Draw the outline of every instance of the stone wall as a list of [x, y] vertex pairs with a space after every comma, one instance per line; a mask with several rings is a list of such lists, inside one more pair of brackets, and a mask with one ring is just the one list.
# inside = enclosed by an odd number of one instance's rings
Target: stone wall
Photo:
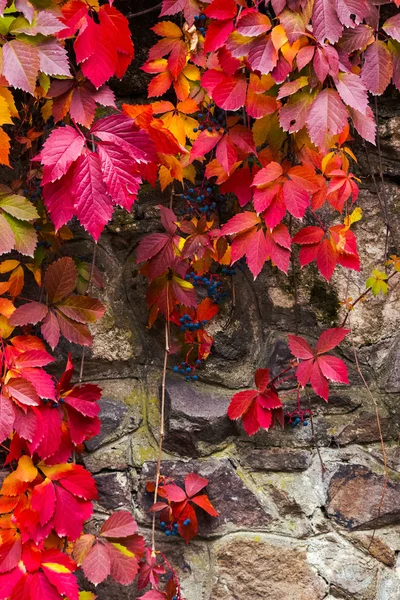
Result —
[[[289, 356], [286, 334], [295, 331], [314, 342], [322, 328], [339, 324], [347, 283], [343, 270], [338, 270], [329, 288], [311, 266], [295, 274], [299, 297], [295, 303], [294, 281], [268, 265], [255, 283], [245, 267], [240, 267], [234, 279], [236, 303], [230, 294], [211, 330], [216, 340], [213, 352], [197, 383], [189, 383], [172, 375], [173, 358], [168, 368], [166, 430], [162, 472], [181, 481], [192, 470], [210, 479], [209, 497], [221, 514], [217, 519], [200, 516], [200, 535], [186, 547], [181, 538], [167, 538], [159, 531], [156, 542], [179, 572], [186, 600], [374, 600], [400, 599], [400, 448], [398, 444], [400, 375], [400, 284], [395, 285], [388, 298], [369, 298], [358, 306], [350, 320], [363, 373], [374, 395], [370, 398], [357, 371], [351, 342], [342, 344], [340, 354], [349, 367], [351, 386], [333, 386], [328, 405], [308, 391], [308, 402], [313, 411], [314, 436], [309, 426], [260, 433], [250, 438], [225, 415], [230, 398], [236, 390], [250, 386], [255, 368], [268, 366], [275, 375]], [[163, 359], [162, 326], [146, 330], [145, 282], [134, 263], [135, 248], [142, 235], [159, 227], [155, 205], [166, 200], [158, 191], [145, 188], [131, 215], [118, 213], [99, 242], [97, 259], [106, 281], [103, 299], [109, 307], [105, 318], [96, 326], [94, 347], [85, 362], [85, 379], [102, 385], [102, 433], [89, 443], [83, 461], [95, 476], [100, 490], [95, 518], [102, 519], [107, 512], [122, 507], [133, 511], [145, 535], [149, 536], [151, 498], [145, 491], [145, 482], [154, 477], [159, 418], [159, 389]], [[360, 201], [365, 217], [355, 227], [361, 248], [362, 272], [350, 274], [348, 296], [359, 295], [372, 268], [382, 266], [385, 243], [385, 228], [362, 146], [358, 148], [360, 170], [364, 178]], [[400, 193], [398, 170], [400, 139], [396, 102], [388, 97], [381, 105], [382, 154], [391, 222], [395, 234], [400, 235]], [[146, 76], [136, 71], [152, 38], [142, 37], [151, 17], [132, 21], [139, 59], [123, 82], [115, 87], [120, 97], [132, 102], [145, 95]], [[136, 588], [107, 583], [95, 590], [100, 600], [136, 599]], [[384, 472], [375, 407], [379, 410], [390, 478], [380, 510]], [[90, 243], [78, 237], [70, 251], [90, 258]], [[370, 159], [377, 175], [379, 160], [372, 149]], [[135, 11], [149, 4], [136, 2]]]

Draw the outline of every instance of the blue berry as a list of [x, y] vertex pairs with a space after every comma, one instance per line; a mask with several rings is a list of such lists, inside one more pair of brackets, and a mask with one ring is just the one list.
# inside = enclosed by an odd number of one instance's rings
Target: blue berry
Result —
[[303, 425], [306, 426], [308, 426], [308, 421], [304, 421]]
[[173, 529], [178, 529], [178, 523], [174, 523], [173, 527], [175, 528]]
[[172, 532], [170, 530], [166, 530], [165, 533], [166, 536], [171, 536]]
[[191, 373], [192, 370], [191, 367], [187, 367], [186, 370], [187, 373]]
[[201, 364], [201, 360], [199, 359], [197, 359], [196, 362], [197, 365], [200, 365]]
[[197, 118], [199, 119], [203, 118], [203, 114], [202, 113], [198, 113]]
[[210, 132], [212, 132], [212, 127], [208, 127], [207, 130]]
[[198, 130], [198, 128], [193, 128], [193, 132], [195, 132], [195, 134]]
[[197, 381], [198, 380], [198, 376], [196, 375], [195, 374], [192, 378], [193, 381]]
[[184, 526], [188, 526], [191, 522], [190, 519], [186, 519], [183, 523]]
[[179, 372], [179, 370], [178, 366], [174, 366], [173, 369], [174, 372], [177, 373]]
[[206, 191], [210, 194], [212, 192], [212, 188], [209, 187], [208, 186]]

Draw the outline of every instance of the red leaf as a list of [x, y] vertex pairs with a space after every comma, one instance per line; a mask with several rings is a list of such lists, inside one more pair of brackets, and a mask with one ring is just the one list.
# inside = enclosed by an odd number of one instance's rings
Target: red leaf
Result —
[[308, 343], [301, 337], [293, 335], [288, 335], [289, 347], [292, 353], [296, 358], [307, 359], [312, 359], [314, 356], [314, 354]]
[[69, 257], [64, 257], [50, 264], [46, 272], [44, 280], [44, 284], [48, 297], [48, 301], [51, 303], [56, 303], [72, 293], [75, 287], [78, 274], [74, 261]]
[[84, 227], [92, 236], [97, 241], [104, 227], [111, 217], [113, 212], [111, 203], [102, 175], [99, 156], [96, 153], [86, 150], [84, 155], [80, 156], [77, 163], [77, 173], [75, 179], [75, 205], [76, 215]]
[[261, 271], [264, 264], [268, 258], [268, 248], [265, 235], [262, 229], [254, 231], [249, 240], [246, 251], [246, 261], [249, 268], [255, 280]]
[[260, 428], [260, 423], [258, 417], [258, 406], [256, 402], [253, 402], [242, 418], [242, 421], [244, 429], [249, 436], [254, 435]]
[[44, 338], [48, 343], [53, 351], [57, 345], [59, 341], [60, 334], [60, 330], [57, 319], [55, 315], [52, 311], [49, 311], [43, 322], [41, 326], [41, 333]]
[[204, 11], [207, 17], [216, 19], [221, 20], [232, 18], [236, 16], [237, 8], [236, 4], [234, 0], [212, 0], [211, 5], [210, 3]]
[[315, 350], [317, 354], [321, 354], [333, 349], [339, 344], [340, 344], [349, 332], [350, 330], [342, 328], [331, 328], [323, 332], [317, 342]]
[[48, 309], [46, 305], [41, 303], [32, 301], [23, 305], [16, 309], [9, 319], [9, 324], [17, 326], [23, 326], [29, 324], [36, 324], [44, 319], [48, 312]]
[[204, 510], [213, 517], [215, 517], [219, 516], [219, 514], [212, 505], [207, 495], [203, 494], [204, 495], [199, 495], [192, 498], [191, 501]]
[[138, 560], [134, 555], [128, 556], [116, 546], [111, 543], [106, 545], [111, 559], [111, 570], [110, 574], [112, 578], [115, 581], [123, 585], [129, 585], [135, 578], [138, 572], [139, 568]]
[[294, 217], [302, 219], [310, 203], [309, 193], [305, 190], [298, 186], [298, 184], [294, 181], [288, 180], [284, 183], [283, 190], [284, 198], [286, 205], [287, 209]]
[[254, 401], [258, 394], [257, 390], [247, 390], [236, 393], [232, 398], [227, 413], [230, 419], [235, 420], [240, 418], [247, 412]]
[[175, 484], [170, 484], [163, 486], [163, 490], [165, 493], [168, 500], [174, 502], [180, 502], [185, 501], [187, 497], [185, 491], [181, 488]]
[[312, 387], [316, 393], [320, 396], [326, 401], [328, 401], [329, 391], [329, 387], [327, 379], [323, 375], [318, 365], [318, 363], [314, 363], [310, 378], [310, 382]]
[[189, 473], [185, 479], [185, 488], [187, 496], [191, 498], [200, 492], [203, 488], [207, 486], [208, 480], [202, 477], [195, 473]]
[[107, 538], [123, 538], [135, 534], [138, 528], [136, 521], [128, 511], [119, 511], [112, 514], [103, 524], [100, 531], [100, 535]]
[[217, 105], [219, 107], [225, 110], [235, 111], [244, 106], [246, 97], [247, 84], [246, 77], [239, 75], [235, 76], [226, 77], [225, 80], [218, 84], [214, 89], [212, 95], [213, 99]]
[[228, 37], [234, 29], [234, 24], [232, 19], [226, 19], [228, 20], [217, 21], [213, 21], [208, 25], [206, 37], [204, 47], [205, 52], [212, 52], [222, 47], [225, 43]]
[[328, 281], [330, 280], [333, 274], [337, 261], [337, 254], [331, 243], [329, 239], [324, 239], [318, 247], [318, 251], [316, 256], [316, 260], [318, 268], [323, 277]]
[[258, 391], [260, 392], [264, 392], [269, 381], [270, 377], [270, 373], [269, 369], [257, 369], [256, 373], [255, 374], [255, 383]]
[[328, 356], [320, 356], [317, 361], [318, 364], [324, 377], [330, 381], [342, 383], [349, 384], [348, 376], [347, 367], [344, 362], [340, 359], [334, 356], [326, 355]]
[[322, 228], [313, 226], [309, 226], [302, 229], [293, 237], [292, 242], [299, 244], [315, 244], [321, 241], [325, 234], [324, 230]]
[[243, 212], [236, 215], [229, 220], [221, 229], [220, 235], [233, 235], [247, 230], [252, 228], [256, 225], [260, 223], [260, 218], [253, 212]]

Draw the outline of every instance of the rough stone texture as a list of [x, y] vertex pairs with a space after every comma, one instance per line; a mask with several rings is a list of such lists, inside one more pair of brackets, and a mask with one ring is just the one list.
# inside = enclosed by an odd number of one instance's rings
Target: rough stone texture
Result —
[[242, 465], [246, 468], [257, 471], [301, 471], [305, 470], [309, 467], [311, 460], [311, 452], [303, 450], [284, 448], [272, 448], [268, 449], [258, 449], [248, 450], [241, 460]]
[[221, 443], [227, 444], [230, 436], [234, 435], [237, 431], [236, 424], [227, 417], [227, 410], [232, 394], [230, 390], [221, 390], [210, 385], [199, 384], [195, 386], [188, 386], [186, 380], [169, 378], [166, 385], [166, 425], [165, 450], [176, 451], [183, 456], [197, 456], [202, 453], [201, 449], [205, 447], [207, 455]]
[[400, 522], [400, 483], [391, 481], [387, 482], [386, 488], [382, 499], [382, 493], [384, 482], [384, 476], [376, 474], [361, 465], [341, 465], [338, 470], [332, 478], [329, 487], [327, 509], [329, 515], [339, 523], [344, 525], [350, 529], [357, 528], [369, 529]]
[[303, 550], [291, 546], [278, 538], [268, 538], [264, 536], [251, 537], [235, 536], [219, 543], [214, 550], [214, 566], [212, 588], [210, 600], [241, 600], [248, 598], [255, 600], [321, 600], [326, 596], [327, 586], [324, 580], [317, 575], [307, 563], [306, 554]]

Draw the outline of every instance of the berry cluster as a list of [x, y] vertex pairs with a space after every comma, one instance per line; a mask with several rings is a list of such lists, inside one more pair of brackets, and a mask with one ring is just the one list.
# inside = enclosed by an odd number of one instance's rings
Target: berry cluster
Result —
[[206, 16], [207, 15], [202, 14], [201, 15], [197, 16], [199, 15], [194, 16], [194, 21], [196, 26], [202, 35], [204, 35], [206, 32], [204, 25], [205, 24]]
[[178, 534], [178, 523], [172, 523], [168, 524], [163, 521], [160, 524], [161, 531], [163, 531], [167, 537], [173, 536], [177, 536]]
[[192, 318], [187, 314], [183, 315], [179, 320], [179, 321], [181, 325], [180, 329], [182, 332], [191, 331], [195, 331], [203, 328], [203, 327], [207, 322], [208, 321], [204, 320], [200, 322], [193, 322]]
[[207, 289], [207, 294], [210, 299], [214, 302], [218, 304], [221, 299], [226, 296], [226, 293], [221, 291], [222, 283], [221, 281], [215, 280], [211, 274], [209, 277], [205, 276], [200, 276], [193, 272], [189, 272], [184, 278], [189, 281], [194, 285], [205, 285]]
[[173, 367], [173, 371], [180, 374], [185, 375], [186, 381], [198, 381], [198, 377], [195, 373], [196, 368], [201, 365], [201, 360], [197, 358], [195, 366], [190, 366], [189, 362], [183, 362]]
[[197, 186], [195, 187], [191, 187], [186, 190], [179, 196], [187, 202], [187, 212], [183, 209], [179, 210], [181, 214], [186, 214], [186, 212], [191, 216], [195, 213], [204, 214], [209, 219], [217, 206], [216, 200], [223, 200], [225, 197], [218, 193], [218, 186]]
[[303, 410], [300, 408], [298, 408], [292, 412], [286, 412], [285, 417], [288, 424], [294, 428], [301, 423], [305, 426], [308, 426], [308, 422], [312, 414], [311, 410]]
[[194, 132], [203, 131], [208, 130], [206, 131], [212, 132], [214, 129], [218, 132], [222, 131], [226, 134], [228, 132], [225, 112], [223, 111], [211, 113], [211, 110], [214, 106], [212, 102], [206, 105], [207, 113], [201, 113], [201, 112], [197, 114], [197, 119], [199, 122], [199, 126], [193, 129]]

